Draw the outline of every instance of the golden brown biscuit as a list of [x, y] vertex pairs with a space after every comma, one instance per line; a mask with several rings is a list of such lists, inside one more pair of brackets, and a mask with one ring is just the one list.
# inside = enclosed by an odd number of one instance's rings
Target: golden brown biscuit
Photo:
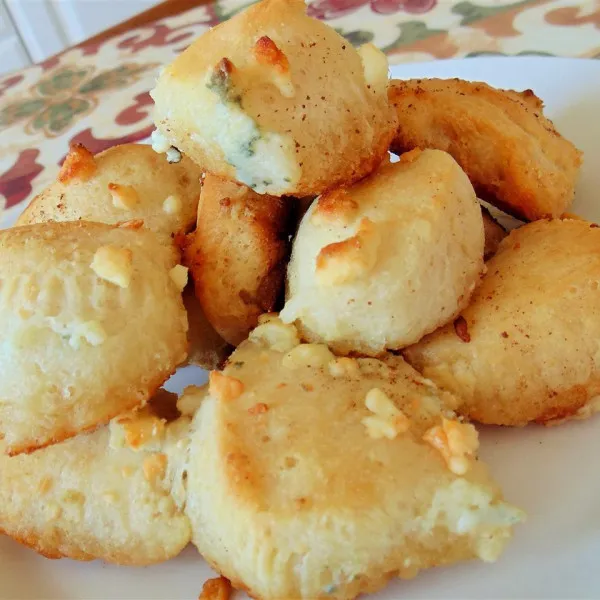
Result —
[[45, 223], [0, 231], [0, 430], [10, 454], [31, 450], [57, 442], [100, 424], [125, 411], [144, 404], [186, 357], [187, 320], [181, 297], [181, 290], [171, 277], [185, 267], [176, 267], [179, 257], [173, 246], [162, 244], [154, 233], [144, 229], [129, 229], [94, 223]]
[[493, 218], [488, 209], [481, 205], [484, 229], [484, 258], [486, 261], [495, 254], [501, 241], [507, 236], [507, 231]]
[[391, 147], [394, 152], [402, 152], [416, 148], [436, 148], [449, 152], [466, 172], [480, 197], [514, 216], [528, 220], [560, 216], [573, 201], [575, 185], [583, 155], [573, 144], [559, 134], [550, 120], [543, 115], [543, 102], [530, 90], [519, 92], [495, 89], [484, 83], [457, 80], [419, 79], [406, 81], [392, 80], [389, 97], [396, 109], [399, 120], [398, 130]]
[[150, 146], [142, 144], [125, 144], [113, 147], [95, 156], [81, 146], [71, 148], [56, 181], [34, 199], [20, 216], [16, 224], [21, 225], [50, 221], [75, 221], [82, 220], [113, 224], [130, 220], [143, 220], [144, 226], [165, 237], [170, 237], [179, 232], [188, 232], [194, 225], [200, 191], [200, 181], [201, 169], [186, 157], [176, 164], [169, 164], [164, 157], [157, 155]]
[[177, 555], [188, 543], [191, 535], [189, 523], [182, 510], [181, 480], [189, 418], [183, 418], [169, 424], [153, 415], [149, 410], [143, 408], [140, 413], [113, 420], [109, 426], [42, 449], [32, 454], [12, 457], [0, 453], [0, 531], [50, 558], [66, 557], [78, 560], [101, 559], [108, 562], [126, 565], [147, 565], [167, 560]]
[[385, 360], [337, 358], [323, 345], [299, 343], [296, 329], [271, 316], [263, 316], [260, 325], [234, 353], [223, 372], [211, 372], [208, 395], [202, 400], [192, 428], [188, 468], [186, 513], [192, 522], [193, 542], [212, 567], [254, 597], [267, 599], [329, 597], [343, 600], [382, 588], [392, 576], [411, 577], [423, 569], [475, 557], [494, 562], [511, 536], [511, 525], [522, 519], [522, 512], [505, 503], [482, 463], [476, 459], [477, 434], [473, 426], [459, 422], [447, 405], [455, 400], [419, 375], [399, 357], [388, 355]]
[[321, 195], [304, 217], [294, 240], [291, 260], [288, 269], [287, 301], [280, 315], [285, 322], [297, 322], [305, 339], [326, 343], [343, 354], [355, 352], [372, 355], [411, 344], [456, 316], [467, 303], [483, 269], [484, 234], [480, 208], [469, 180], [451, 156], [438, 150], [415, 151], [404, 155], [399, 163], [382, 165], [374, 174], [349, 188], [343, 188]]
[[153, 137], [157, 151], [167, 151], [172, 144], [210, 172], [244, 183], [259, 193], [301, 196], [321, 193], [326, 189], [358, 180], [373, 170], [385, 156], [395, 130], [396, 116], [388, 101], [388, 69], [386, 56], [370, 43], [357, 50], [331, 27], [306, 15], [306, 6], [302, 0], [263, 0], [203, 34], [162, 72], [151, 94], [155, 102], [154, 118], [158, 131]]
[[530, 421], [549, 422], [571, 417], [584, 417], [599, 409], [600, 381], [600, 306], [598, 302], [598, 288], [600, 284], [600, 229], [595, 225], [579, 220], [555, 220], [532, 223], [515, 230], [501, 242], [498, 252], [487, 264], [488, 271], [461, 317], [403, 352], [407, 360], [425, 376], [461, 397], [464, 403], [458, 411], [483, 423], [506, 425], [524, 425]]
[[276, 197], [262, 196], [243, 185], [207, 173], [203, 183], [196, 229], [187, 239], [184, 252], [184, 262], [190, 269], [198, 299], [208, 320], [219, 334], [230, 344], [237, 345], [246, 338], [250, 330], [256, 326], [259, 315], [273, 310], [278, 299], [283, 295], [286, 261], [289, 254], [288, 238], [291, 203]]
[[196, 297], [193, 283], [184, 288], [183, 301], [187, 312], [189, 328], [188, 333], [188, 341], [189, 345], [187, 363], [197, 365], [205, 369], [210, 370], [220, 367], [233, 348], [217, 333], [207, 319]]

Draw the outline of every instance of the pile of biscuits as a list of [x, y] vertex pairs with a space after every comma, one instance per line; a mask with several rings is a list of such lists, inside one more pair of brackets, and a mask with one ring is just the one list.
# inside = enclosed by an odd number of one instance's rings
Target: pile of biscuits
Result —
[[[52, 558], [97, 559], [124, 565], [148, 565], [175, 557], [190, 541], [222, 577], [206, 583], [202, 598], [227, 598], [232, 586], [260, 599], [347, 598], [378, 590], [394, 577], [411, 578], [424, 569], [468, 559], [497, 560], [525, 513], [507, 502], [478, 456], [478, 432], [473, 422], [511, 426], [586, 418], [600, 408], [600, 310], [600, 229], [565, 212], [573, 199], [582, 154], [556, 131], [536, 96], [458, 80], [389, 81], [386, 57], [370, 43], [357, 49], [327, 25], [306, 16], [303, 0], [263, 0], [202, 36], [161, 72], [153, 93], [156, 127], [151, 146], [126, 143], [94, 156], [81, 146], [72, 147], [54, 184], [33, 199], [14, 228], [0, 232], [0, 531]], [[208, 385], [187, 388], [179, 398], [161, 388], [176, 369], [191, 363], [210, 370]], [[487, 209], [505, 212], [525, 222], [508, 234]]]

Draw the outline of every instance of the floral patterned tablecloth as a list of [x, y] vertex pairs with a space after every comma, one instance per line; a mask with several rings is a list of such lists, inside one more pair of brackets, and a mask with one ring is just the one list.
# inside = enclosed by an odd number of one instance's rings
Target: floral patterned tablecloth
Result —
[[[230, 17], [250, 3], [245, 0], [219, 0], [214, 3], [141, 27], [105, 41], [68, 50], [37, 65], [0, 78], [0, 202], [5, 199], [8, 220], [23, 208], [25, 200], [48, 185], [54, 177], [70, 143], [81, 142], [95, 153], [116, 144], [145, 139], [152, 131], [150, 90], [153, 85], [158, 67], [169, 61], [205, 30]], [[371, 41], [388, 53], [390, 63], [489, 55], [539, 55], [600, 58], [600, 0], [313, 0], [308, 7], [309, 14], [327, 21], [355, 45]]]

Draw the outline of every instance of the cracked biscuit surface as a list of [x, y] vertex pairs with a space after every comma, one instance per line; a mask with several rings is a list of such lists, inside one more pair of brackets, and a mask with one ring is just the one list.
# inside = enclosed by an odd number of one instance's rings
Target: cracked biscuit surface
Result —
[[384, 360], [337, 358], [321, 344], [301, 344], [295, 329], [271, 315], [262, 317], [259, 325], [231, 356], [223, 372], [212, 374], [208, 390], [191, 391], [201, 399], [191, 435], [186, 512], [192, 524], [193, 541], [207, 561], [236, 586], [259, 598], [349, 598], [381, 588], [393, 576], [412, 577], [422, 569], [475, 557], [494, 561], [511, 537], [511, 526], [523, 518], [521, 511], [505, 503], [483, 464], [476, 459], [477, 435], [472, 426], [459, 422], [450, 408], [456, 400], [417, 374], [401, 357], [388, 355]]
[[0, 362], [3, 371], [0, 380], [0, 431], [9, 453], [28, 451], [59, 441], [96, 426], [129, 409], [143, 405], [187, 356], [187, 319], [180, 293], [168, 273], [179, 262], [175, 248], [161, 243], [155, 233], [143, 229], [135, 230], [94, 223], [74, 223], [45, 223], [0, 231]]

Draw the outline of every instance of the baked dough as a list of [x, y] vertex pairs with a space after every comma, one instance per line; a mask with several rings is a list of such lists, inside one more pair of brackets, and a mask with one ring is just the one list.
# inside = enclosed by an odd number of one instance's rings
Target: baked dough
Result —
[[189, 417], [167, 424], [144, 408], [140, 413], [119, 418], [93, 433], [83, 434], [28, 455], [24, 454], [13, 457], [0, 453], [0, 531], [50, 558], [66, 557], [78, 560], [98, 559], [124, 565], [147, 565], [167, 560], [177, 555], [190, 541], [190, 525], [183, 513], [183, 496], [171, 495], [182, 487], [181, 473], [185, 455], [185, 437], [188, 433]]
[[551, 121], [543, 115], [543, 102], [530, 90], [520, 92], [496, 89], [482, 82], [469, 82], [457, 79], [414, 79], [404, 81], [392, 80], [390, 90], [390, 102], [395, 106], [399, 121], [398, 130], [391, 147], [394, 152], [403, 152], [416, 148], [435, 148], [449, 152], [466, 172], [480, 197], [508, 213], [526, 220], [560, 216], [573, 201], [576, 182], [583, 155], [574, 145], [559, 134]]
[[143, 220], [144, 226], [165, 237], [172, 237], [177, 233], [190, 231], [194, 226], [200, 190], [201, 169], [185, 156], [179, 163], [169, 164], [164, 156], [158, 156], [150, 146], [142, 144], [122, 144], [94, 156], [81, 146], [74, 146], [70, 151], [56, 181], [44, 191], [35, 197], [18, 219], [17, 224], [24, 225], [49, 221], [92, 221], [112, 224], [132, 220]]
[[203, 183], [198, 213], [196, 230], [188, 236], [184, 253], [184, 262], [189, 268], [195, 284], [196, 295], [208, 320], [223, 339], [235, 346], [248, 337], [249, 331], [255, 327], [259, 316], [276, 308], [276, 302], [283, 298], [285, 271], [288, 258], [292, 203], [277, 197], [261, 196], [246, 186], [207, 173]]
[[193, 283], [187, 286], [183, 293], [183, 300], [187, 314], [189, 327], [188, 332], [188, 341], [189, 345], [187, 363], [196, 365], [208, 370], [216, 369], [221, 366], [233, 348], [219, 335], [208, 321], [196, 297]]
[[396, 115], [387, 98], [388, 69], [386, 56], [370, 43], [357, 50], [331, 27], [306, 15], [306, 4], [301, 0], [263, 0], [206, 32], [165, 68], [151, 94], [155, 102], [154, 118], [158, 131], [154, 138], [156, 149], [164, 151], [174, 146], [210, 172], [244, 183], [262, 194], [303, 196], [319, 193], [334, 186], [358, 180], [372, 171], [385, 156], [395, 131]]
[[456, 316], [466, 305], [483, 269], [484, 232], [480, 208], [469, 180], [449, 154], [437, 150], [415, 151], [402, 156], [400, 162], [384, 165], [375, 173], [352, 187], [338, 189], [321, 196], [302, 220], [293, 245], [292, 257], [288, 269], [287, 302], [280, 315], [285, 322], [297, 322], [303, 335], [307, 340], [327, 343], [339, 353], [357, 352], [372, 355], [411, 344]]
[[296, 330], [271, 316], [263, 316], [260, 325], [233, 354], [224, 371], [211, 373], [208, 395], [203, 398], [195, 418], [190, 446], [186, 511], [192, 524], [193, 542], [210, 565], [238, 587], [263, 600], [287, 598], [350, 598], [382, 588], [393, 576], [411, 577], [423, 569], [474, 557], [495, 561], [511, 536], [511, 525], [522, 519], [522, 512], [505, 503], [483, 464], [474, 457], [477, 438], [473, 426], [458, 422], [447, 406], [455, 400], [419, 375], [399, 357], [388, 355], [385, 360], [337, 358], [323, 345], [299, 343]]
[[179, 259], [174, 247], [161, 244], [156, 234], [144, 229], [129, 229], [94, 223], [49, 223], [0, 230], [0, 437], [4, 436], [8, 452], [12, 454], [31, 450], [59, 441], [106, 422], [113, 417], [144, 403], [186, 357], [187, 321], [180, 290], [169, 275]]
[[552, 422], [570, 417], [583, 418], [600, 408], [600, 313], [598, 298], [600, 281], [600, 230], [596, 225], [580, 220], [554, 220], [532, 223], [515, 230], [503, 240], [496, 255], [487, 263], [488, 271], [474, 295], [471, 303], [454, 324], [449, 324], [404, 351], [406, 359], [427, 377], [461, 397], [464, 403], [458, 411], [484, 424], [523, 425], [531, 421]]

